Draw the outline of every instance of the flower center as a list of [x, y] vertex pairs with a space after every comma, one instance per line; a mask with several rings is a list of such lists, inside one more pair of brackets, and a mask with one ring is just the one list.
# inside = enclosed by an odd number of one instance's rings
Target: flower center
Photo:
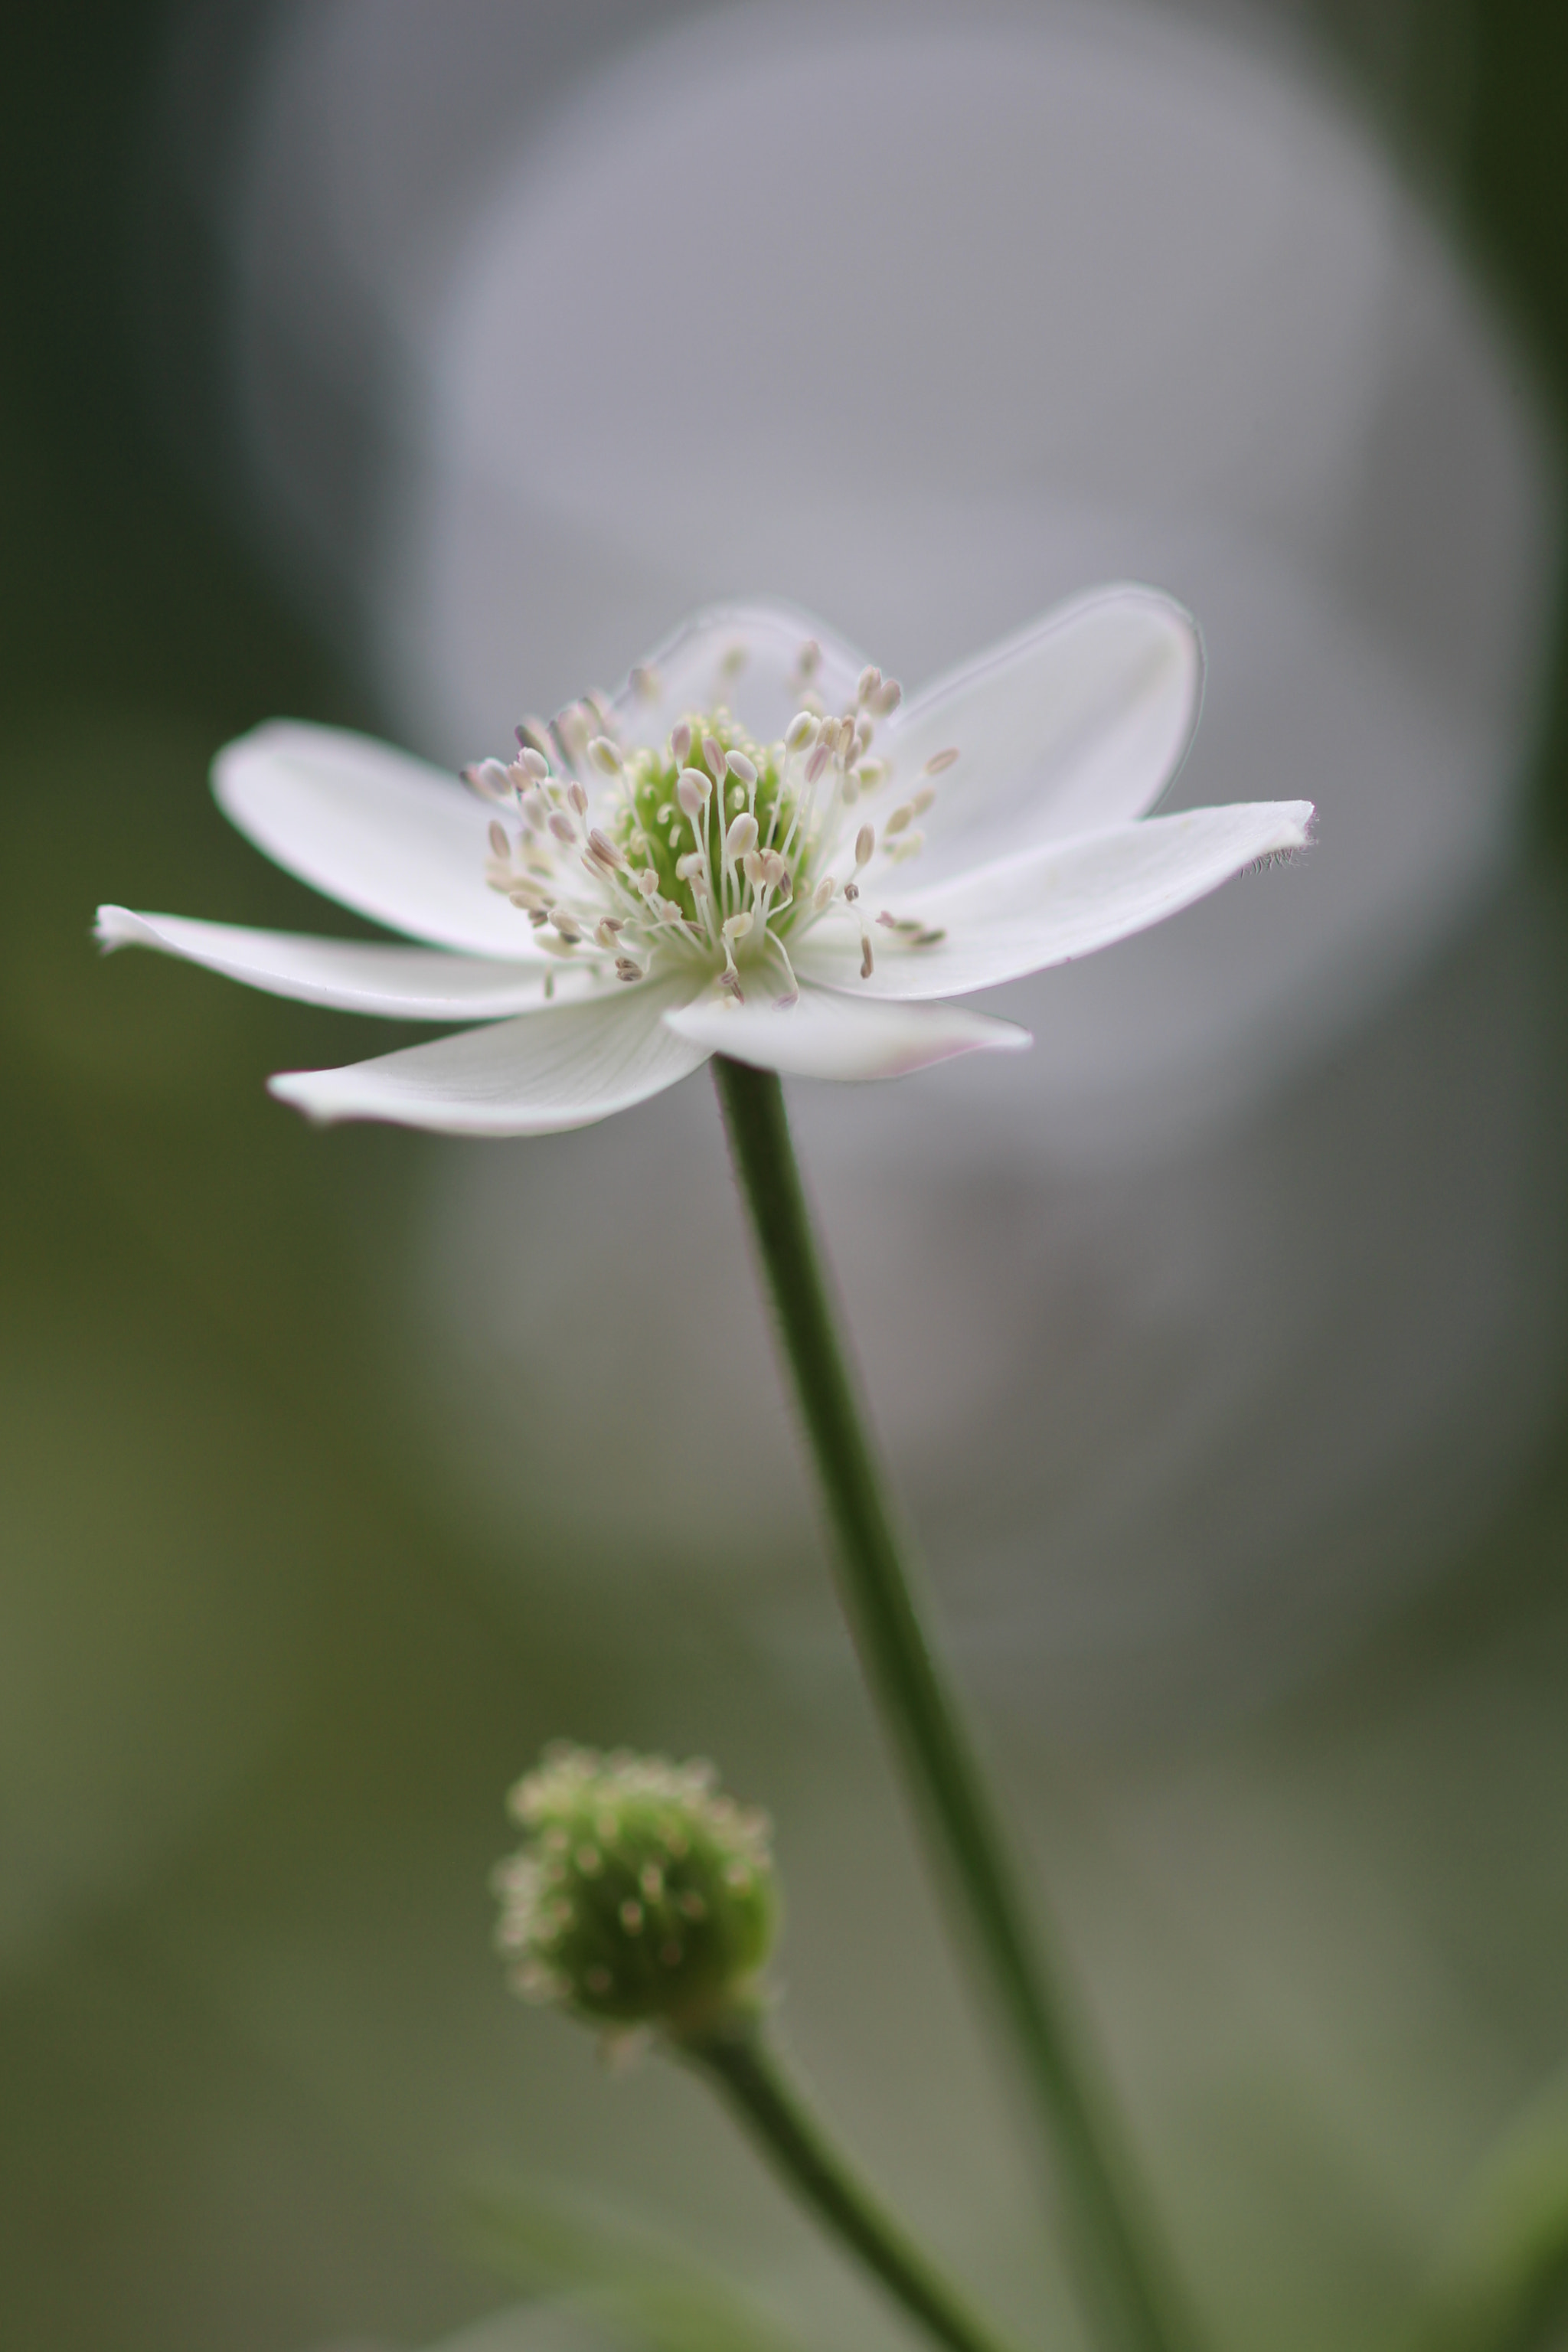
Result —
[[[530, 720], [518, 729], [519, 754], [509, 765], [491, 760], [464, 772], [478, 793], [521, 819], [515, 835], [499, 817], [491, 823], [486, 879], [529, 919], [546, 951], [563, 960], [598, 963], [609, 957], [622, 981], [638, 982], [658, 968], [697, 968], [738, 1000], [753, 989], [786, 1005], [798, 995], [788, 944], [826, 916], [848, 917], [860, 931], [862, 975], [870, 976], [874, 954], [858, 878], [877, 851], [877, 831], [856, 808], [886, 780], [888, 766], [869, 752], [876, 719], [897, 706], [899, 688], [868, 668], [850, 709], [829, 715], [810, 689], [814, 647], [805, 647], [801, 666], [802, 708], [782, 740], [763, 747], [750, 737], [722, 704], [682, 717], [661, 746], [623, 747], [613, 709], [597, 695], [570, 707], [549, 724]], [[900, 863], [921, 845], [914, 823], [934, 795], [927, 782], [891, 814], [883, 826], [883, 857]], [[892, 924], [906, 946], [933, 942], [917, 924]]]

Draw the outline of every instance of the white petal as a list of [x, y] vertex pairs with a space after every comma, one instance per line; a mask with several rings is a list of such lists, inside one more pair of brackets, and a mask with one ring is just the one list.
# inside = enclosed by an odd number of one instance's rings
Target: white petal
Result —
[[[1047, 846], [921, 891], [901, 888], [895, 875], [865, 886], [863, 903], [875, 961], [871, 979], [861, 981], [859, 927], [836, 909], [791, 950], [797, 974], [854, 992], [902, 1000], [931, 1000], [988, 987], [1096, 950], [1166, 919], [1259, 859], [1305, 843], [1313, 810], [1310, 802], [1236, 804], [1181, 813]], [[883, 909], [946, 934], [934, 945], [912, 948], [874, 919]]]
[[1014, 1024], [944, 1004], [921, 1006], [896, 1004], [806, 987], [794, 1005], [737, 1003], [710, 994], [665, 1015], [667, 1026], [692, 1044], [758, 1067], [821, 1078], [852, 1080], [896, 1077], [960, 1054], [976, 1050], [1019, 1050], [1033, 1043], [1028, 1032]]
[[482, 1136], [535, 1134], [584, 1127], [671, 1086], [707, 1058], [709, 1048], [679, 1037], [662, 1020], [690, 992], [689, 981], [626, 987], [584, 1004], [554, 1006], [341, 1068], [279, 1075], [270, 1081], [271, 1092], [319, 1121], [374, 1119], [454, 1134]]
[[163, 950], [279, 996], [386, 1017], [448, 1021], [505, 1017], [542, 1002], [546, 972], [574, 1002], [595, 986], [597, 975], [542, 958], [527, 965], [414, 947], [391, 946], [260, 930], [106, 906], [98, 910], [96, 935], [106, 949], [135, 944]]
[[395, 929], [453, 949], [522, 961], [537, 955], [526, 918], [484, 883], [488, 825], [496, 814], [454, 778], [405, 753], [345, 730], [278, 720], [226, 746], [215, 763], [214, 790], [227, 816], [269, 856], [331, 898]]
[[852, 702], [866, 658], [811, 615], [786, 604], [758, 601], [707, 607], [682, 625], [623, 685], [614, 698], [630, 741], [661, 744], [682, 714], [724, 703], [754, 738], [765, 744], [781, 737], [801, 706], [803, 690], [796, 677], [803, 646], [815, 640], [820, 656], [811, 684], [828, 708], [837, 709]]
[[894, 772], [870, 813], [888, 810], [921, 785], [925, 761], [955, 747], [960, 758], [935, 780], [935, 803], [920, 822], [927, 842], [922, 863], [933, 875], [1142, 816], [1154, 804], [1181, 761], [1195, 724], [1202, 686], [1202, 650], [1194, 623], [1181, 606], [1150, 589], [1118, 585], [1074, 601], [922, 691], [889, 721], [885, 739]]

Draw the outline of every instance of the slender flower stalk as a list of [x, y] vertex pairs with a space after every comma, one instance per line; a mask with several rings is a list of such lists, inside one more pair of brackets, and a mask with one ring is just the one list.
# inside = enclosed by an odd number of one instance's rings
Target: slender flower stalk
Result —
[[651, 2037], [708, 2078], [742, 2118], [786, 2184], [947, 2352], [1005, 2352], [859, 2180], [782, 2069], [763, 2030], [769, 2001], [763, 1980], [781, 1913], [767, 1816], [724, 1795], [709, 1763], [559, 1746], [515, 1787], [510, 1803], [526, 1843], [494, 1874], [502, 1909], [497, 1937], [514, 1987], [526, 2000], [563, 2009], [611, 2037]]
[[737, 1175], [746, 1200], [795, 1394], [837, 1540], [840, 1594], [866, 1677], [910, 1788], [917, 1813], [943, 1879], [961, 1898], [997, 2014], [1009, 2030], [1029, 2092], [1056, 2154], [1077, 2272], [1105, 2342], [1118, 2352], [1173, 2352], [1184, 2339], [1174, 2325], [1124, 2155], [1116, 2141], [1082, 2031], [1027, 1913], [951, 1685], [928, 1635], [886, 1480], [866, 1425], [814, 1234], [777, 1076], [719, 1057], [713, 1066]]
[[709, 2077], [754, 2135], [773, 2166], [830, 2231], [851, 2249], [901, 2305], [949, 2352], [1005, 2352], [1001, 2339], [972, 2316], [949, 2286], [866, 2191], [784, 2074], [756, 2019], [741, 2015], [680, 2043], [679, 2054]]

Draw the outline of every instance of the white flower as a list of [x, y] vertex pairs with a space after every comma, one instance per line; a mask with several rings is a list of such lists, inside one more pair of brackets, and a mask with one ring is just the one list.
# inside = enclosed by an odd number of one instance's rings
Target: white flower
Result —
[[468, 789], [412, 758], [346, 732], [277, 721], [226, 748], [214, 783], [228, 816], [276, 861], [359, 912], [428, 945], [382, 945], [271, 933], [105, 906], [97, 923], [104, 945], [151, 945], [288, 997], [389, 1016], [487, 1024], [344, 1067], [277, 1076], [272, 1090], [319, 1120], [373, 1118], [467, 1135], [535, 1133], [585, 1125], [670, 1086], [717, 1051], [763, 1068], [836, 1078], [895, 1076], [963, 1051], [1028, 1045], [1017, 1026], [942, 1002], [1107, 946], [1173, 914], [1247, 866], [1306, 841], [1310, 803], [1245, 803], [1147, 817], [1185, 751], [1200, 698], [1201, 655], [1194, 625], [1178, 606], [1149, 590], [1119, 586], [1073, 602], [906, 703], [896, 684], [788, 609], [762, 604], [710, 609], [682, 629], [620, 688], [520, 729], [517, 755], [468, 771]]

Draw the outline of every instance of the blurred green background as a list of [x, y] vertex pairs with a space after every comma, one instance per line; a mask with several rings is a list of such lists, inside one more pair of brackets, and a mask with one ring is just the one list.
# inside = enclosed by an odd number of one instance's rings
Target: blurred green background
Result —
[[[267, 1070], [362, 1051], [353, 1022], [220, 987], [151, 957], [99, 963], [88, 930], [100, 896], [290, 926], [313, 920], [310, 898], [227, 832], [205, 795], [217, 744], [275, 710], [374, 726], [378, 713], [285, 605], [147, 392], [140, 228], [166, 11], [131, 0], [12, 11], [0, 93], [5, 335], [0, 355], [5, 1120], [0, 1159], [0, 2336], [21, 2352], [304, 2352], [335, 2344], [421, 2345], [492, 2309], [507, 2293], [461, 2254], [453, 2215], [464, 2181], [513, 2165], [607, 2188], [809, 2315], [809, 2341], [893, 2341], [685, 2084], [654, 2070], [611, 2083], [576, 2036], [508, 2003], [490, 1955], [487, 1869], [505, 1841], [500, 1794], [544, 1738], [558, 1733], [714, 1753], [737, 1788], [774, 1809], [795, 1910], [785, 1958], [794, 2033], [858, 2140], [932, 2239], [1039, 2330], [1067, 2315], [1032, 2263], [1026, 2199], [846, 1664], [837, 1666], [822, 1563], [787, 1559], [732, 1596], [657, 1559], [607, 1591], [552, 1544], [503, 1549], [449, 1509], [393, 1364], [405, 1335], [395, 1272], [421, 1216], [434, 1146], [389, 1131], [310, 1132], [265, 1097]], [[1242, 1721], [1109, 1749], [1038, 1735], [1001, 1758], [1101, 2018], [1199, 2301], [1223, 2345], [1369, 2347], [1395, 2339], [1474, 2165], [1568, 2055], [1568, 1447], [1549, 1445], [1464, 1569], [1288, 1701]], [[1568, 15], [1552, 0], [1362, 0], [1321, 14], [1337, 68], [1496, 283], [1559, 413], [1568, 413]], [[1568, 841], [1568, 636], [1536, 799], [1542, 870]], [[803, 1666], [759, 1634], [774, 1586], [822, 1634]]]

